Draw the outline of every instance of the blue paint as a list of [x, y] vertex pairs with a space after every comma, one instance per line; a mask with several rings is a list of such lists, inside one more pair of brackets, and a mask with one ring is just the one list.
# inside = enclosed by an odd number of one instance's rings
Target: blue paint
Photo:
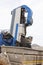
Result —
[[[16, 25], [15, 33], [15, 37], [7, 40], [3, 39], [3, 34], [0, 34], [0, 46], [4, 44], [4, 45], [9, 46], [16, 46], [16, 43], [18, 31], [18, 22]], [[28, 7], [25, 5], [19, 7], [24, 8], [25, 8], [25, 9], [28, 13], [27, 20], [27, 24], [30, 24], [30, 21], [32, 17], [32, 10]]]
[[0, 46], [4, 45], [7, 46], [12, 46], [13, 44], [12, 45], [13, 41], [13, 38], [8, 39], [4, 39], [3, 36], [2, 32], [0, 35]]
[[16, 24], [15, 35], [13, 43], [13, 46], [16, 46], [17, 35], [18, 31], [18, 24]]
[[12, 46], [13, 40], [13, 38], [10, 39], [6, 40], [8, 39], [3, 39], [2, 44], [4, 44], [6, 46]]
[[25, 9], [28, 13], [27, 20], [27, 24], [30, 24], [30, 20], [32, 19], [32, 15], [33, 13], [31, 9], [27, 6], [25, 5], [20, 6], [23, 8], [25, 8]]
[[2, 44], [2, 40], [3, 42], [2, 38], [3, 36], [4, 35], [0, 34], [0, 47]]

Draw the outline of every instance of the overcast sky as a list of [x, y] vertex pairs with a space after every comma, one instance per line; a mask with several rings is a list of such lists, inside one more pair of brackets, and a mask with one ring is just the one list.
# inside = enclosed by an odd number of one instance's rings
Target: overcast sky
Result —
[[0, 0], [0, 31], [6, 29], [10, 29], [11, 19], [11, 11], [15, 8], [22, 5], [26, 5], [32, 9], [33, 13], [33, 25], [32, 26], [27, 28], [27, 36], [31, 36], [29, 35], [33, 36], [33, 42], [31, 43], [35, 44], [34, 43], [42, 46], [43, 44], [43, 0]]

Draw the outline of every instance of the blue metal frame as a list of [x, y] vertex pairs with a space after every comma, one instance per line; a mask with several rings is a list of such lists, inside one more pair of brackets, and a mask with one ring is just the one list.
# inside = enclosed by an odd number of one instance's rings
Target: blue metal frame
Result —
[[32, 15], [33, 13], [31, 9], [27, 6], [25, 5], [20, 6], [23, 8], [25, 8], [25, 9], [28, 13], [27, 20], [27, 24], [30, 24], [30, 20], [32, 19]]

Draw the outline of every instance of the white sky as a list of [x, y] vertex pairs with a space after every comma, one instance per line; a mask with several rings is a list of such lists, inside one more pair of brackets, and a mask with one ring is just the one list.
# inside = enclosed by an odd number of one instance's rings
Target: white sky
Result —
[[35, 44], [34, 43], [42, 46], [43, 44], [43, 0], [0, 0], [0, 31], [6, 29], [10, 29], [11, 17], [11, 11], [15, 8], [22, 5], [26, 5], [30, 7], [32, 9], [33, 13], [33, 25], [32, 26], [27, 28], [27, 36], [31, 36], [29, 35], [33, 36], [33, 42], [31, 43]]

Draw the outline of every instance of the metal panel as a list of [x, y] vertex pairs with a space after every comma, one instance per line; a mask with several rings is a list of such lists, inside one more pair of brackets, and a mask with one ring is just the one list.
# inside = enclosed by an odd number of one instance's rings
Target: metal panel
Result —
[[[12, 22], [10, 32], [13, 37], [15, 37], [16, 25], [16, 24], [20, 23], [20, 18], [21, 12], [21, 8], [22, 7], [18, 8], [13, 11], [11, 12], [13, 12], [12, 15]], [[15, 14], [14, 15], [14, 13], [15, 13]]]

